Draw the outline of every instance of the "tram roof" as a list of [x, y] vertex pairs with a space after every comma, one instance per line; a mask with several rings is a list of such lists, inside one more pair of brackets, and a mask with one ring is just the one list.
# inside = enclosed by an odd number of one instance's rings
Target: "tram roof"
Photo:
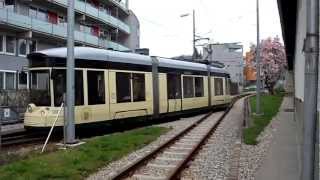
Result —
[[[150, 56], [142, 55], [131, 53], [114, 51], [89, 47], [74, 47], [74, 55], [75, 59], [84, 60], [93, 60], [113, 62], [126, 63], [143, 65], [152, 66], [152, 60]], [[159, 67], [173, 68], [180, 69], [192, 70], [201, 71], [207, 71], [207, 65], [199, 63], [190, 62], [171, 59], [167, 58], [157, 57], [159, 61]], [[44, 50], [29, 54], [27, 58], [31, 59], [34, 57], [49, 57], [56, 58], [54, 57], [61, 58], [67, 58], [67, 47], [62, 47], [60, 48], [55, 48]], [[213, 67], [211, 65], [210, 70], [212, 72], [222, 73], [229, 74], [225, 69]]]

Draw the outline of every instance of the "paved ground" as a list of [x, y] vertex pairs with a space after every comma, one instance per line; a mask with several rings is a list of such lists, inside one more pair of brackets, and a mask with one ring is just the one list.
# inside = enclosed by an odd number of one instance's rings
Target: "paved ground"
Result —
[[298, 156], [299, 152], [297, 138], [297, 133], [298, 131], [296, 122], [294, 120], [294, 112], [287, 112], [286, 109], [293, 109], [293, 99], [286, 97], [276, 118], [279, 119], [279, 126], [276, 131], [274, 135], [274, 141], [271, 143], [270, 148], [261, 166], [256, 174], [255, 179], [260, 180], [298, 180], [299, 176], [300, 164]]

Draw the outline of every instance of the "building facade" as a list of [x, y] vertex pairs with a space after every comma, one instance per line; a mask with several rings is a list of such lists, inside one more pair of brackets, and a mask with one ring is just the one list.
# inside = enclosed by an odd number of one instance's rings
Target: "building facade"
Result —
[[243, 46], [235, 43], [224, 43], [222, 44], [208, 44], [205, 48], [204, 46], [203, 56], [204, 60], [206, 60], [210, 62], [217, 62], [222, 63], [225, 65], [225, 69], [230, 73], [231, 79], [232, 82], [241, 85], [243, 84]]
[[[26, 55], [29, 53], [50, 48], [66, 46], [67, 36], [67, 14], [68, 0], [0, 0], [0, 89], [11, 89], [28, 87], [28, 82], [27, 73], [22, 73], [27, 65]], [[75, 29], [74, 33], [76, 46], [87, 46], [122, 51], [133, 51], [140, 46], [139, 38], [140, 38], [139, 21], [132, 11], [128, 10], [128, 0], [75, 0]]]
[[[286, 88], [294, 96], [294, 113], [295, 121], [297, 125], [298, 135], [297, 135], [299, 155], [298, 156], [301, 163], [299, 167], [300, 179], [318, 180], [320, 177], [320, 85], [319, 81], [320, 77], [318, 64], [319, 60], [319, 18], [319, 0], [296, 0], [290, 1], [282, 0], [278, 0], [279, 11], [286, 50], [288, 65], [287, 83]], [[309, 63], [314, 60], [318, 63], [314, 64]], [[314, 78], [315, 82], [311, 82]], [[309, 42], [315, 42], [316, 42], [312, 44]]]

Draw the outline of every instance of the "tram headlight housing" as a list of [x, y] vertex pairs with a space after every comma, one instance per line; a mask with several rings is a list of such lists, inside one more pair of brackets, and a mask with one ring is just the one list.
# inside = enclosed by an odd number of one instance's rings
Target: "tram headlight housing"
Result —
[[31, 112], [32, 114], [33, 110], [34, 105], [30, 104], [27, 106], [27, 110], [30, 114]]

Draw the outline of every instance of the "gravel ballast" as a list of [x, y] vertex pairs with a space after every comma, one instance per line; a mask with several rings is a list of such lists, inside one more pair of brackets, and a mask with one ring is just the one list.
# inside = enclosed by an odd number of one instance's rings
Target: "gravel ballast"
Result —
[[177, 134], [198, 120], [206, 114], [204, 114], [196, 116], [187, 118], [183, 118], [179, 120], [172, 122], [161, 124], [156, 126], [158, 126], [170, 128], [172, 129], [167, 133], [161, 136], [155, 141], [141, 149], [137, 151], [131, 153], [127, 156], [119, 160], [113, 162], [109, 164], [105, 167], [98, 171], [97, 173], [93, 174], [86, 179], [91, 180], [100, 180], [109, 179], [115, 174], [115, 170], [119, 170], [127, 166], [139, 158], [143, 156], [147, 153], [153, 150], [163, 143]]

